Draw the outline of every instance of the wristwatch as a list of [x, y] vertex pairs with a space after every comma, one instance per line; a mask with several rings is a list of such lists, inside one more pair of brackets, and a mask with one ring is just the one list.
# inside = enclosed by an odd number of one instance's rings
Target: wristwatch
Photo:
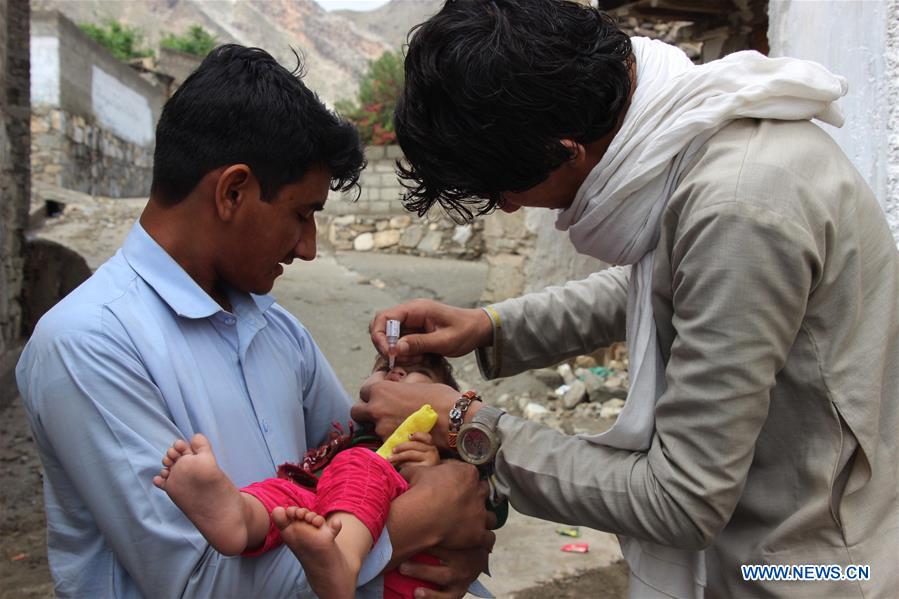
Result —
[[505, 411], [485, 404], [473, 416], [471, 422], [463, 425], [459, 432], [457, 443], [457, 451], [462, 461], [478, 466], [492, 462], [500, 445], [500, 440], [497, 430], [498, 421]]

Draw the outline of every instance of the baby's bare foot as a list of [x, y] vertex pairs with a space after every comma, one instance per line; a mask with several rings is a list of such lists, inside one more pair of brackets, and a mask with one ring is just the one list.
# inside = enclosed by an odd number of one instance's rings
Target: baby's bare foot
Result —
[[189, 443], [179, 439], [167, 450], [162, 462], [164, 467], [153, 480], [155, 485], [166, 492], [172, 500], [191, 521], [215, 549], [224, 555], [238, 555], [246, 549], [248, 538], [248, 530], [244, 515], [243, 500], [239, 491], [227, 476], [217, 465], [210, 443], [203, 434], [195, 434]]
[[284, 508], [277, 507], [271, 512], [272, 520], [280, 530], [283, 541], [298, 558], [313, 590], [320, 599], [352, 599], [355, 594], [356, 581], [358, 574], [358, 567], [352, 567], [334, 540], [341, 528], [339, 519], [333, 519], [329, 522], [319, 515], [305, 508], [292, 507]]

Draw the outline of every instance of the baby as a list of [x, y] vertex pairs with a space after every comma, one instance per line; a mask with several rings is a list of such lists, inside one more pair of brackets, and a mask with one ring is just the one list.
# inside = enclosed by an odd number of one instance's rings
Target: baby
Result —
[[[428, 433], [414, 433], [409, 441], [396, 446], [388, 462], [364, 446], [343, 447], [351, 444], [349, 437], [334, 434], [328, 443], [307, 453], [302, 465], [287, 464], [279, 468], [279, 476], [238, 489], [217, 465], [211, 446], [203, 434], [195, 434], [189, 443], [180, 439], [174, 442], [163, 458], [163, 468], [153, 481], [156, 486], [164, 490], [216, 550], [225, 555], [259, 555], [286, 542], [300, 561], [313, 590], [323, 599], [353, 598], [361, 564], [383, 529], [391, 501], [409, 487], [405, 479], [409, 468], [437, 464], [440, 456]], [[422, 363], [389, 369], [384, 358], [379, 357], [367, 382], [382, 380], [416, 383], [443, 383], [459, 390], [447, 361], [442, 356], [428, 355]], [[430, 584], [405, 577], [393, 570], [385, 576], [384, 598], [412, 597], [415, 587], [437, 588]], [[318, 477], [315, 466], [323, 455], [332, 458]], [[426, 554], [412, 558], [428, 563], [439, 563]]]

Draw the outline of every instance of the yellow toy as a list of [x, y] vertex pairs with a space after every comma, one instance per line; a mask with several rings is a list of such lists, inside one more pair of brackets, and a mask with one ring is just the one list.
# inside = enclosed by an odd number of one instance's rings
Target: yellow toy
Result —
[[403, 422], [381, 446], [376, 453], [386, 459], [392, 454], [395, 446], [401, 443], [408, 441], [413, 433], [420, 432], [429, 432], [436, 424], [438, 417], [437, 413], [429, 404], [425, 404], [415, 412], [406, 418]]

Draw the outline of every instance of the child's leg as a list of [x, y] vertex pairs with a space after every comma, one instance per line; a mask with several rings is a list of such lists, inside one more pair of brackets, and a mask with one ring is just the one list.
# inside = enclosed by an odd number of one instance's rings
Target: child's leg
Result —
[[269, 515], [262, 503], [251, 495], [240, 492], [217, 465], [211, 446], [205, 436], [198, 434], [191, 439], [189, 446], [184, 440], [177, 440], [167, 451], [163, 459], [164, 467], [154, 479], [154, 484], [164, 490], [216, 550], [226, 555], [238, 555], [250, 547], [261, 545], [269, 529]]
[[316, 498], [316, 512], [299, 509], [274, 510], [271, 518], [280, 529], [283, 540], [299, 558], [309, 581], [318, 596], [327, 599], [353, 598], [359, 570], [363, 560], [383, 529], [392, 499], [407, 489], [408, 485], [387, 461], [368, 449], [352, 448], [339, 453], [325, 470], [318, 484]]
[[357, 517], [347, 513], [335, 513], [326, 518], [304, 508], [275, 508], [271, 514], [273, 522], [280, 529], [282, 539], [298, 558], [313, 589], [320, 599], [349, 599], [354, 598], [358, 575], [362, 561], [372, 545], [372, 538], [366, 526]]

